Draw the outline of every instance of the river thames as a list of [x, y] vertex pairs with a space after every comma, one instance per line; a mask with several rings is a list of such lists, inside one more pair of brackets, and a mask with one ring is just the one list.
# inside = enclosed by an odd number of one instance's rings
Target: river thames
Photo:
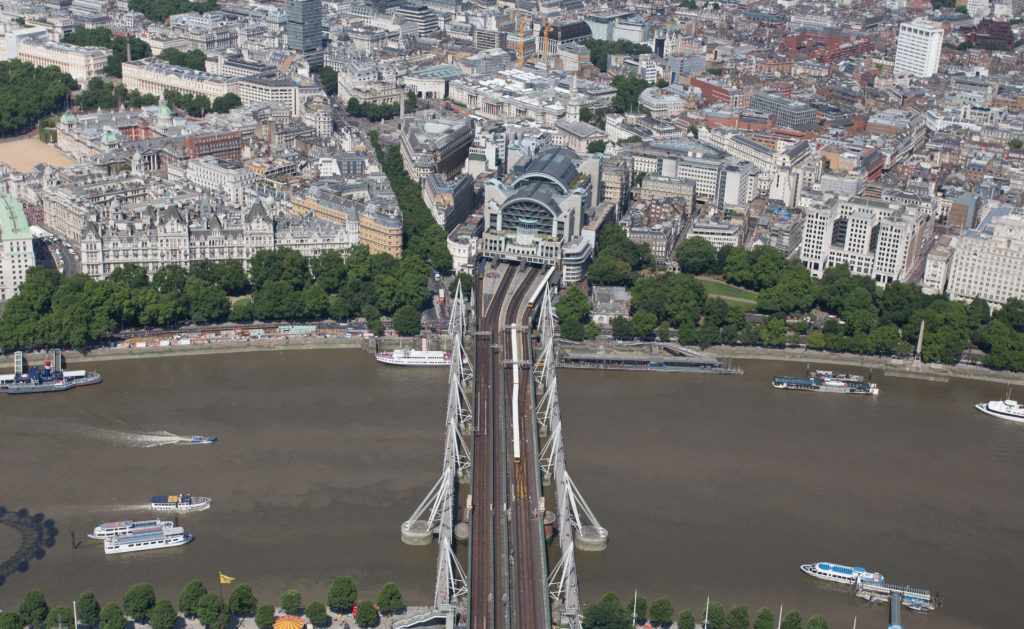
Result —
[[[846, 591], [802, 575], [798, 565], [819, 560], [853, 564], [882, 572], [888, 581], [942, 592], [945, 607], [927, 617], [905, 612], [903, 627], [941, 629], [1020, 626], [1016, 601], [1024, 580], [1024, 506], [1019, 485], [1024, 476], [1024, 427], [983, 415], [972, 404], [1005, 395], [1004, 385], [957, 380], [943, 384], [877, 376], [881, 395], [868, 397], [776, 391], [769, 386], [772, 375], [801, 374], [804, 364], [743, 360], [744, 376], [560, 371], [559, 382], [569, 471], [610, 537], [606, 552], [576, 554], [585, 602], [614, 589], [625, 601], [636, 588], [650, 599], [668, 595], [677, 609], [701, 609], [707, 596], [726, 605], [793, 609], [826, 615], [832, 626], [886, 626], [888, 606], [871, 606]], [[136, 582], [147, 581], [175, 604], [183, 584], [198, 577], [214, 588], [218, 571], [252, 584], [262, 602], [276, 602], [286, 588], [298, 588], [304, 600], [323, 599], [334, 576], [352, 575], [367, 596], [394, 579], [410, 604], [426, 604], [432, 595], [436, 546], [413, 548], [399, 542], [399, 528], [440, 475], [446, 370], [384, 367], [357, 350], [307, 350], [160, 358], [89, 363], [105, 377], [102, 385], [49, 396], [3, 396], [0, 424], [0, 507], [44, 514], [58, 530], [52, 546], [18, 570], [6, 562], [0, 608], [14, 609], [28, 588], [43, 589], [51, 605], [67, 604], [84, 590], [93, 590], [104, 605]], [[109, 556], [86, 535], [98, 522], [151, 516], [149, 496], [181, 491], [214, 498], [212, 510], [179, 517], [197, 539], [182, 548]], [[20, 535], [0, 525], [0, 562], [19, 552]], [[215, 434], [214, 445], [181, 445], [175, 437]]]

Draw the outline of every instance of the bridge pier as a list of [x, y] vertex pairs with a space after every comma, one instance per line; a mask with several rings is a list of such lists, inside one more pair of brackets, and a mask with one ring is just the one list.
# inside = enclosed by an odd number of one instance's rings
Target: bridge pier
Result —
[[407, 545], [418, 546], [430, 545], [433, 541], [434, 537], [433, 527], [426, 520], [413, 520], [402, 523], [401, 530], [401, 541]]

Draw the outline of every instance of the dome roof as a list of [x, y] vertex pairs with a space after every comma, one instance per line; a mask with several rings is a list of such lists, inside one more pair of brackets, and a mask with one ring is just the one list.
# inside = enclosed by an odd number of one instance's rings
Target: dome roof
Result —
[[77, 116], [69, 110], [66, 110], [59, 120], [63, 123], [71, 124], [77, 121]]
[[102, 135], [102, 142], [106, 144], [117, 144], [118, 140], [115, 134], [112, 131], [108, 130]]
[[172, 117], [172, 112], [165, 102], [159, 107], [158, 115], [162, 117]]

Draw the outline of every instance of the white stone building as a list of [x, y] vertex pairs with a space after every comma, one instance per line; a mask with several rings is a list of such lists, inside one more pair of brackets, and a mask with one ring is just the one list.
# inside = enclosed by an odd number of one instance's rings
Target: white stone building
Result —
[[900, 25], [894, 64], [894, 75], [898, 77], [903, 76], [911, 76], [919, 78], [928, 78], [935, 74], [938, 70], [941, 54], [943, 35], [943, 28], [941, 24], [922, 18], [918, 18]]
[[240, 164], [212, 157], [204, 157], [188, 161], [186, 176], [189, 181], [203, 189], [216, 192], [229, 202], [236, 205], [241, 205], [245, 191], [257, 181], [258, 176], [255, 171]]
[[102, 74], [111, 51], [105, 48], [93, 46], [79, 46], [57, 42], [45, 41], [38, 39], [30, 39], [21, 43], [18, 49], [18, 59], [32, 64], [39, 67], [56, 66], [63, 72], [71, 75], [75, 80], [84, 85], [91, 78]]
[[238, 93], [237, 78], [221, 76], [173, 65], [161, 59], [155, 58], [148, 58], [138, 61], [127, 61], [122, 64], [122, 79], [125, 86], [129, 91], [137, 89], [142, 93], [163, 96], [165, 89], [173, 89], [181, 93], [207, 96], [211, 101], [230, 92]]
[[32, 235], [29, 229], [27, 218], [20, 203], [14, 195], [4, 193], [0, 198], [0, 301], [4, 301], [17, 294], [27, 271], [36, 264], [32, 241]]
[[1024, 298], [1024, 216], [1006, 205], [990, 211], [978, 228], [969, 231], [959, 239], [954, 252], [948, 285], [949, 298], [965, 301], [980, 297], [985, 299], [994, 306], [1002, 305], [1010, 298]]

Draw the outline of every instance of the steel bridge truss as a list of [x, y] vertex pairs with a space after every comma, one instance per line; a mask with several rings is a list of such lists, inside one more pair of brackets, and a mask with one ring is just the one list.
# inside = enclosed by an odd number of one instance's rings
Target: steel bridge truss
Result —
[[472, 421], [472, 405], [466, 393], [466, 387], [472, 376], [463, 344], [466, 327], [465, 306], [460, 283], [453, 296], [449, 331], [451, 343], [451, 364], [449, 374], [448, 397], [445, 431], [444, 459], [441, 476], [410, 518], [402, 525], [404, 530], [411, 530], [425, 523], [428, 530], [436, 530], [438, 535], [438, 552], [434, 602], [430, 616], [424, 616], [423, 621], [443, 615], [451, 617], [455, 614], [456, 600], [468, 594], [468, 579], [455, 554], [454, 528], [457, 505], [455, 496], [456, 485], [470, 467], [469, 450], [460, 430], [464, 423]]
[[536, 383], [543, 391], [536, 413], [538, 421], [549, 430], [549, 437], [541, 452], [541, 466], [545, 476], [551, 478], [556, 493], [557, 509], [557, 524], [561, 557], [551, 570], [549, 577], [549, 590], [553, 599], [561, 603], [563, 617], [573, 629], [581, 627], [581, 608], [578, 578], [575, 560], [575, 534], [582, 533], [585, 526], [601, 533], [605, 533], [566, 470], [565, 456], [557, 388], [554, 345], [555, 335], [554, 315], [549, 289], [545, 288], [539, 314], [539, 323], [541, 349], [535, 370]]

